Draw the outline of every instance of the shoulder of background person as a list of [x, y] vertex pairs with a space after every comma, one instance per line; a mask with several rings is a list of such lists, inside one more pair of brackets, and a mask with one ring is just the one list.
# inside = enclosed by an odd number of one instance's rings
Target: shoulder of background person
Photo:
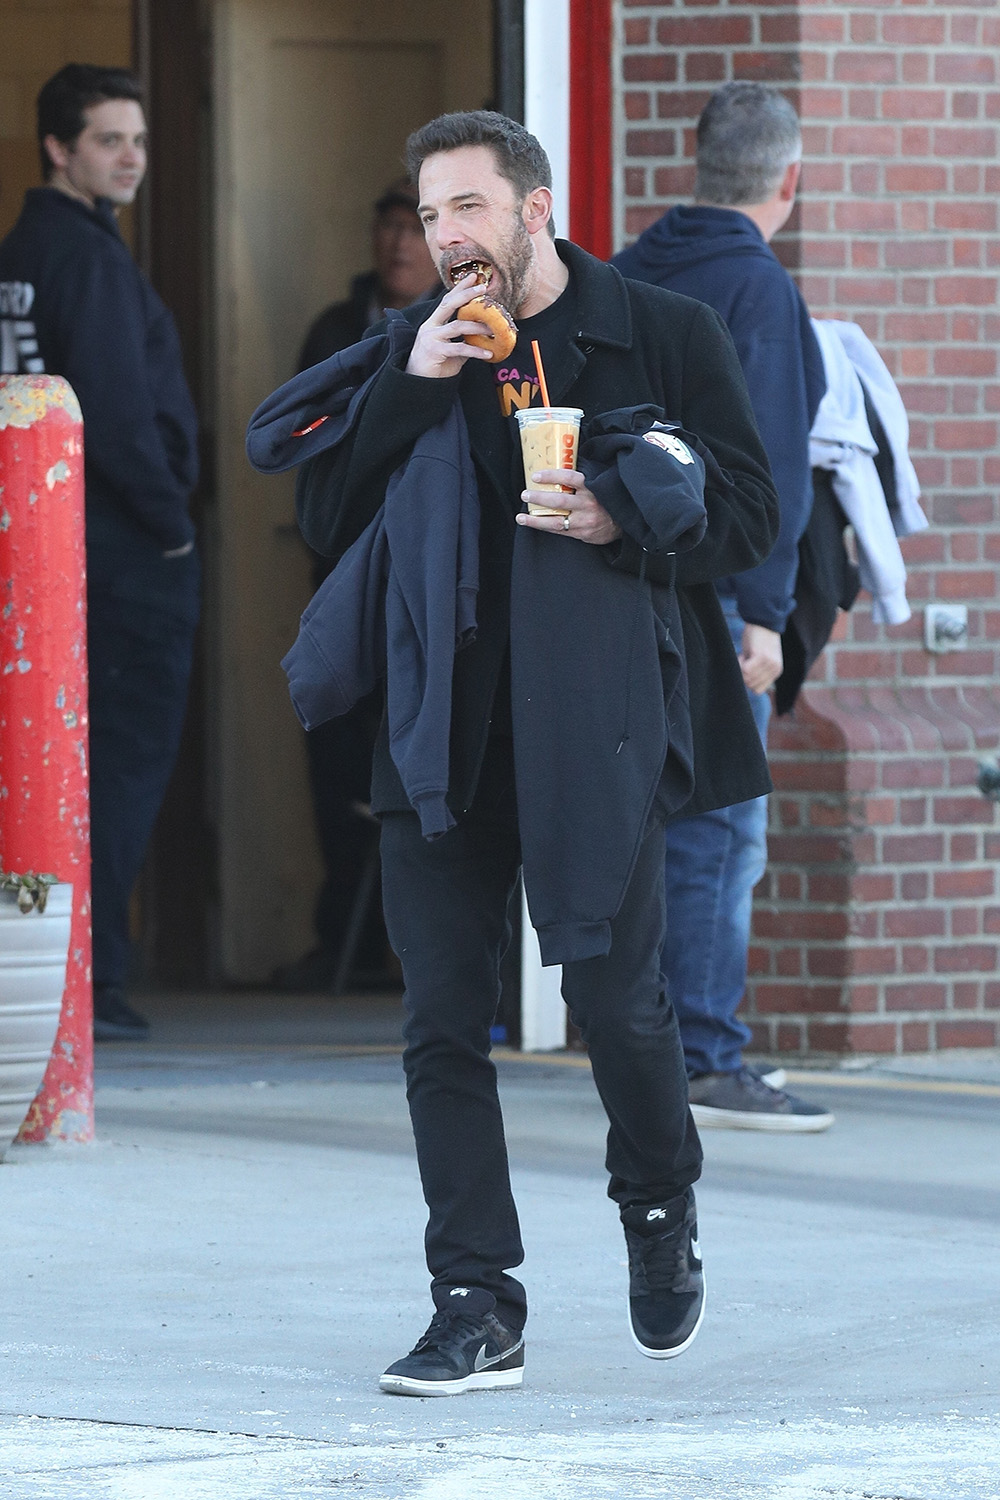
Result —
[[734, 330], [740, 326], [755, 326], [759, 336], [766, 335], [769, 326], [774, 339], [783, 339], [793, 335], [798, 340], [809, 337], [808, 315], [800, 292], [793, 278], [768, 247], [768, 257], [741, 257], [731, 262], [732, 301], [726, 320]]
[[[427, 319], [437, 306], [446, 292], [443, 286], [432, 295], [412, 304], [405, 309], [392, 311], [392, 317], [397, 319], [401, 318], [413, 328], [417, 328]], [[383, 317], [366, 331], [370, 334], [379, 334], [385, 332], [389, 324], [389, 317]]]
[[325, 308], [312, 322], [303, 343], [298, 368], [300, 372], [361, 341], [368, 329], [372, 302], [377, 286], [377, 279], [373, 271], [354, 278], [350, 296]]
[[31, 188], [26, 194], [20, 215], [3, 243], [25, 258], [36, 261], [41, 268], [55, 264], [79, 271], [87, 268], [95, 260], [109, 257], [133, 259], [114, 224], [105, 223], [96, 209], [92, 209], [54, 188]]

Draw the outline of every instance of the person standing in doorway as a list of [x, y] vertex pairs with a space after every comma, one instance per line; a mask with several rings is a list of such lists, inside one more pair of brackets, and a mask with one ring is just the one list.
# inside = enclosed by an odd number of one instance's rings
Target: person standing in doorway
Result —
[[[719, 312], [732, 334], [779, 496], [781, 521], [777, 543], [763, 564], [716, 581], [758, 731], [766, 745], [771, 686], [782, 672], [781, 636], [794, 605], [799, 541], [808, 521], [812, 499], [808, 433], [825, 389], [822, 358], [801, 294], [768, 245], [793, 210], [801, 168], [802, 138], [796, 111], [777, 90], [759, 83], [736, 81], [715, 90], [698, 121], [695, 203], [672, 208], [612, 260], [622, 274], [699, 299]], [[751, 1034], [736, 1014], [746, 986], [753, 889], [766, 867], [767, 797], [761, 797], [678, 821], [667, 829], [666, 885], [669, 922], [663, 957], [669, 992], [680, 1023], [694, 1116], [700, 1124], [781, 1131], [821, 1131], [833, 1123], [832, 1113], [774, 1086], [784, 1079], [745, 1067], [741, 1053]]]
[[142, 1039], [149, 1025], [125, 998], [130, 956], [129, 903], [175, 760], [184, 718], [200, 594], [199, 566], [188, 502], [197, 478], [197, 423], [172, 316], [135, 263], [120, 234], [116, 214], [135, 199], [147, 165], [147, 134], [139, 80], [123, 69], [69, 63], [43, 85], [36, 104], [44, 186], [28, 191], [20, 217], [0, 247], [0, 280], [30, 288], [30, 303], [10, 365], [12, 371], [49, 372], [66, 377], [78, 396], [84, 419], [93, 931], [94, 1033], [98, 1040]]

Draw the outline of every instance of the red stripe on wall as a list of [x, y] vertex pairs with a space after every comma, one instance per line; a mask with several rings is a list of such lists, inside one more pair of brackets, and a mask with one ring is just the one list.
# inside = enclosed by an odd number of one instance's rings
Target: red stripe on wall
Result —
[[611, 72], [611, 0], [570, 0], [570, 131], [569, 168], [570, 200], [569, 231], [571, 239], [603, 260], [612, 254]]

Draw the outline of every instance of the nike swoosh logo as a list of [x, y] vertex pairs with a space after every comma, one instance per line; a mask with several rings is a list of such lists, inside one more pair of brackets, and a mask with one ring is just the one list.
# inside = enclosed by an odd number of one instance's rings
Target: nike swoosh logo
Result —
[[486, 1344], [484, 1343], [477, 1352], [474, 1363], [473, 1368], [475, 1372], [480, 1372], [495, 1364], [499, 1363], [503, 1356], [502, 1353], [492, 1357], [486, 1357]]

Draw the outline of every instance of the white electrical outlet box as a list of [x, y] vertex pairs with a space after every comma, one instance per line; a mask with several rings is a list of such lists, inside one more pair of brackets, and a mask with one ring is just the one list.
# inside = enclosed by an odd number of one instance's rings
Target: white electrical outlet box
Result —
[[926, 606], [924, 615], [925, 633], [925, 646], [928, 651], [936, 654], [964, 650], [968, 643], [968, 607], [963, 604], [935, 604]]

